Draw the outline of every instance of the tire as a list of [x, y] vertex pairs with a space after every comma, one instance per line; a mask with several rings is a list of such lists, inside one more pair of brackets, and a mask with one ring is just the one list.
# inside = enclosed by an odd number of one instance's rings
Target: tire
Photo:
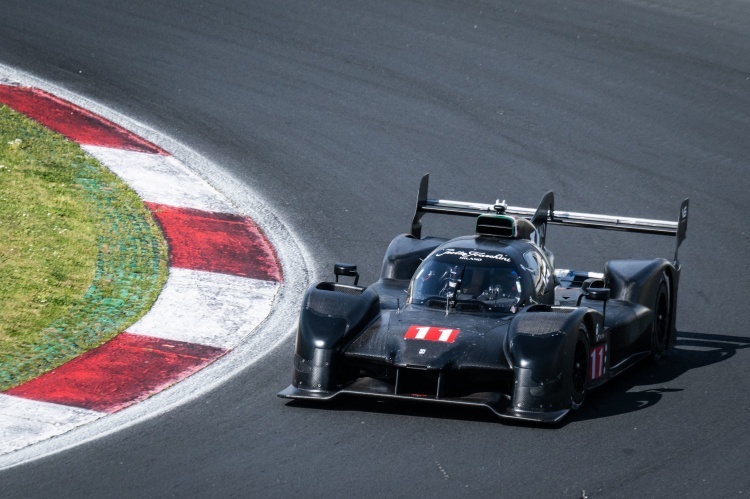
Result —
[[666, 275], [662, 274], [654, 304], [654, 313], [653, 324], [651, 334], [651, 352], [650, 356], [651, 360], [656, 361], [660, 359], [666, 350], [669, 337], [669, 333], [671, 308], [671, 297], [669, 281]]
[[571, 374], [571, 409], [578, 410], [582, 405], [586, 397], [587, 391], [586, 385], [588, 380], [590, 352], [588, 333], [586, 325], [581, 323], [578, 332], [573, 354]]

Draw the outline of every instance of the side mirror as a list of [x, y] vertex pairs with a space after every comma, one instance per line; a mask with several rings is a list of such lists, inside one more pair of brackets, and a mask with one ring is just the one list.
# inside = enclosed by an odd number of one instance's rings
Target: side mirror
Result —
[[589, 299], [601, 301], [606, 301], [610, 299], [610, 289], [605, 287], [604, 281], [602, 279], [590, 278], [584, 281], [581, 286], [581, 296], [578, 301], [579, 306], [581, 297], [585, 297]]
[[334, 274], [336, 277], [336, 283], [338, 283], [339, 276], [352, 277], [354, 278], [354, 283], [355, 287], [358, 284], [359, 276], [356, 265], [349, 264], [345, 263], [334, 263]]
[[582, 298], [585, 297], [592, 300], [602, 301], [602, 317], [606, 316], [606, 304], [610, 297], [610, 289], [605, 287], [605, 283], [604, 280], [595, 278], [589, 278], [584, 281], [581, 286], [581, 294], [578, 299], [577, 305], [580, 306]]
[[594, 300], [605, 301], [609, 300], [610, 296], [610, 288], [590, 288], [584, 293], [586, 298]]

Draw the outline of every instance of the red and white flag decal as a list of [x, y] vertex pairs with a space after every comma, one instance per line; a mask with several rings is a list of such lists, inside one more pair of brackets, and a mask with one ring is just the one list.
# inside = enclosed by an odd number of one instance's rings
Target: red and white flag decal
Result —
[[450, 343], [454, 342], [460, 331], [459, 329], [455, 329], [429, 326], [424, 326], [412, 325], [407, 331], [404, 337], [406, 339], [417, 339], [431, 341], [437, 341]]
[[606, 350], [606, 343], [595, 347], [591, 350], [590, 357], [590, 379], [597, 379], [604, 375], [605, 370]]

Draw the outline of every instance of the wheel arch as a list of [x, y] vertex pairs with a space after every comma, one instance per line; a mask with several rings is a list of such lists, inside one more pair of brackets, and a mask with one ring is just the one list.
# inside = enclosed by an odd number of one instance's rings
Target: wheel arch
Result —
[[[511, 399], [514, 412], [535, 411], [551, 411], [568, 410], [572, 408], [571, 395], [573, 381], [570, 375], [574, 366], [574, 354], [581, 325], [585, 326], [586, 331], [587, 349], [594, 343], [597, 327], [601, 327], [601, 316], [597, 311], [583, 307], [572, 308], [539, 307], [519, 314], [514, 318], [509, 329], [507, 344], [507, 354], [514, 370], [515, 382]], [[588, 378], [585, 382], [588, 389]]]
[[369, 289], [326, 282], [322, 282], [311, 287], [304, 296], [297, 334], [296, 353], [304, 359], [313, 359], [314, 349], [335, 349], [352, 336], [361, 331], [380, 315], [379, 298], [377, 293]]
[[667, 265], [663, 268], [668, 281], [670, 302], [669, 333], [666, 346], [667, 349], [674, 348], [676, 343], [677, 331], [676, 325], [677, 311], [677, 295], [680, 273], [680, 267], [677, 265]]
[[607, 262], [605, 270], [605, 278], [608, 286], [611, 290], [612, 298], [639, 304], [651, 309], [655, 300], [662, 274], [666, 278], [669, 289], [670, 311], [668, 336], [666, 348], [673, 348], [676, 342], [677, 330], [676, 332], [677, 300], [681, 266], [676, 262], [672, 262], [665, 259], [655, 259], [651, 260], [614, 260]]

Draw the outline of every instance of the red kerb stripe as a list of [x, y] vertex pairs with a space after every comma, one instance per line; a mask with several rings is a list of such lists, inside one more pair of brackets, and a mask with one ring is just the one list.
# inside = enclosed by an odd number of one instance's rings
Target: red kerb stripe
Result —
[[40, 90], [26, 87], [0, 85], [0, 102], [5, 104], [19, 112], [28, 116], [38, 122], [80, 144], [108, 147], [155, 154], [166, 154], [163, 150], [113, 123], [73, 104]]
[[237, 215], [207, 212], [193, 209], [179, 208], [151, 203], [147, 203], [162, 228], [170, 248], [170, 265], [174, 267], [227, 274], [264, 280], [280, 282], [282, 278], [280, 267], [273, 247], [262, 232], [251, 219]]
[[35, 379], [7, 391], [8, 394], [30, 399], [61, 404], [109, 413], [115, 412], [160, 391], [195, 372], [225, 353], [223, 349], [202, 345], [166, 340], [144, 336], [121, 333], [109, 342], [76, 358], [54, 370]]

